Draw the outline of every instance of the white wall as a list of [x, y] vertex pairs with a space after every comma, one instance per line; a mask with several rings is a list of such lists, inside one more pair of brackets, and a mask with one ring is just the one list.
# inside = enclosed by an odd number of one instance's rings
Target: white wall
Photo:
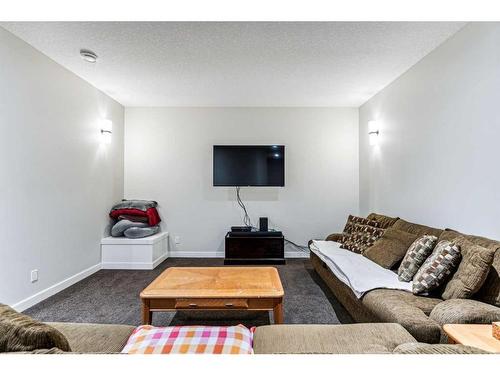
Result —
[[[500, 23], [473, 23], [468, 25], [423, 59], [402, 76], [360, 108], [360, 209], [362, 213], [377, 211], [440, 227], [451, 227], [467, 232], [500, 238], [500, 227], [498, 217], [500, 210], [499, 188], [500, 184], [499, 162], [500, 114], [498, 108], [500, 101]], [[369, 147], [367, 137], [367, 121], [378, 118], [380, 125], [379, 146]]]
[[[284, 144], [286, 148], [286, 180], [284, 188], [242, 188], [242, 195], [255, 226], [260, 216], [268, 216], [272, 227], [282, 230], [289, 239], [303, 245], [311, 238], [321, 238], [335, 230], [342, 229], [347, 213], [358, 213], [358, 110], [351, 108], [229, 108], [125, 108], [125, 193], [127, 198], [153, 199], [158, 201], [165, 228], [170, 232], [172, 253], [179, 256], [212, 256], [223, 252], [225, 235], [231, 225], [241, 225], [241, 210], [236, 203], [234, 188], [212, 187], [212, 145], [217, 144]], [[178, 235], [182, 241], [179, 247], [171, 242]]]
[[[0, 206], [2, 210], [0, 217], [0, 301], [22, 310], [99, 268], [100, 258], [100, 241], [108, 224], [107, 213], [111, 204], [123, 197], [123, 107], [96, 89], [13, 35], [0, 28]], [[113, 144], [104, 146], [99, 143], [99, 122], [102, 117], [113, 120]], [[32, 269], [39, 269], [39, 282], [29, 282]]]

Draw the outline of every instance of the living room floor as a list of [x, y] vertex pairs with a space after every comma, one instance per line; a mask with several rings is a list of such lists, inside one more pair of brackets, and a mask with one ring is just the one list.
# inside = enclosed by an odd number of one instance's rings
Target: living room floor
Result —
[[[141, 308], [139, 293], [166, 268], [174, 266], [219, 266], [223, 264], [223, 259], [177, 258], [169, 258], [153, 270], [102, 270], [81, 281], [23, 312], [42, 321], [107, 323], [141, 325]], [[284, 307], [284, 322], [295, 324], [343, 324], [353, 322], [350, 316], [335, 298], [321, 279], [316, 273], [308, 259], [287, 259], [287, 265], [277, 265], [285, 292]], [[223, 311], [219, 312], [188, 311], [153, 313], [153, 325], [161, 326], [176, 325], [232, 325], [241, 323], [247, 326], [258, 326], [272, 323], [272, 313], [262, 312]]]

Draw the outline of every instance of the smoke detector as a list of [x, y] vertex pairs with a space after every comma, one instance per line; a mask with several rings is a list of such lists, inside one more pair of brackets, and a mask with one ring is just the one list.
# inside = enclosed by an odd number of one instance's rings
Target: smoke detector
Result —
[[97, 60], [98, 56], [93, 51], [85, 49], [81, 49], [80, 52], [80, 54], [83, 60], [84, 60], [91, 63], [95, 63]]

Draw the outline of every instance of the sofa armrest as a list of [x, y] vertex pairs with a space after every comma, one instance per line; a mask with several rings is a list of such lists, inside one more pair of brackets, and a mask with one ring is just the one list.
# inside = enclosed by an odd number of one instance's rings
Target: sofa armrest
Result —
[[489, 324], [493, 321], [500, 321], [500, 308], [483, 302], [469, 299], [451, 299], [449, 300], [445, 300], [434, 307], [430, 314], [430, 318], [437, 322], [442, 326], [445, 324]]
[[[328, 235], [325, 240], [325, 241], [329, 241], [340, 242], [342, 238], [343, 234], [341, 233], [334, 233], [329, 235]], [[309, 248], [313, 241], [313, 240], [309, 240], [308, 242], [308, 246]]]
[[343, 234], [341, 233], [335, 233], [328, 235], [325, 240], [328, 241], [340, 242], [342, 239]]

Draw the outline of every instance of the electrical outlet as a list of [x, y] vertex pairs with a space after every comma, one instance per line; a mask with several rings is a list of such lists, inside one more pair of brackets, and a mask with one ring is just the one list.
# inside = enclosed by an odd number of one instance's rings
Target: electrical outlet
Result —
[[30, 278], [31, 282], [33, 283], [37, 281], [38, 281], [38, 271], [39, 270], [35, 269], [31, 271]]
[[174, 239], [175, 244], [179, 245], [181, 242], [180, 236], [175, 236]]

